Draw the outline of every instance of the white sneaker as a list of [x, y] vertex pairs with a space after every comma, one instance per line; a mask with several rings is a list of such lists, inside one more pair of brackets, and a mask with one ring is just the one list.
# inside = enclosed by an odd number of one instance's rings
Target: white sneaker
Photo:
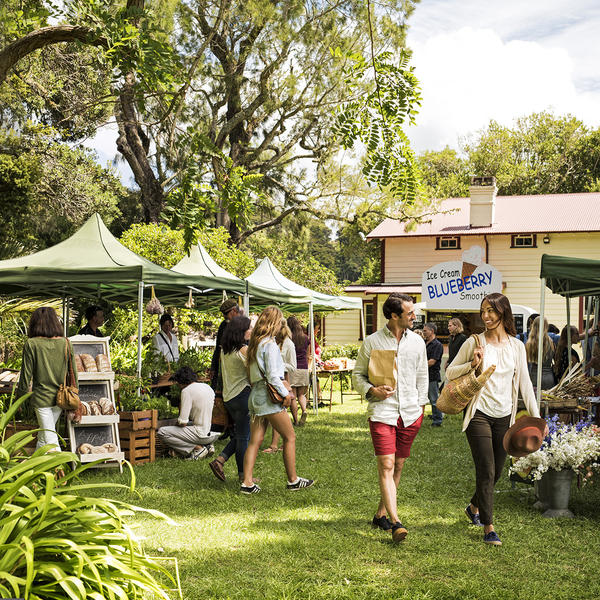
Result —
[[212, 444], [210, 444], [206, 446], [207, 450], [207, 456], [209, 457], [213, 455], [214, 455], [215, 451], [214, 445]]
[[207, 457], [208, 455], [208, 451], [206, 447], [202, 446], [198, 449], [194, 449], [185, 460], [199, 460]]

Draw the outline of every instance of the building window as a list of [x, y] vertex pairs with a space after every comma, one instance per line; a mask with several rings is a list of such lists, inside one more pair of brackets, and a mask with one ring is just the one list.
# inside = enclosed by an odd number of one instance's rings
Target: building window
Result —
[[441, 250], [460, 249], [460, 236], [437, 236], [436, 239], [436, 250]]
[[[363, 300], [363, 311], [365, 327], [365, 334], [369, 335], [375, 332], [377, 328], [377, 315], [376, 313], [377, 301], [375, 297], [373, 300]], [[362, 329], [360, 329], [360, 325], [359, 323], [360, 338], [358, 339], [362, 340]]]
[[513, 234], [511, 237], [511, 248], [533, 248], [537, 247], [537, 243], [536, 234]]

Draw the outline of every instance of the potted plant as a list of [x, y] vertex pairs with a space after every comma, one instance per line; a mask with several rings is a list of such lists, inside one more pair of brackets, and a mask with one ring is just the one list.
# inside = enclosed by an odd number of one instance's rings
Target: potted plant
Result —
[[573, 425], [562, 423], [556, 415], [545, 418], [548, 424], [549, 432], [538, 451], [518, 459], [510, 468], [511, 472], [526, 473], [536, 482], [536, 492], [540, 501], [540, 507], [545, 509], [544, 517], [557, 517], [561, 516], [572, 517], [573, 513], [568, 508], [572, 477], [577, 473], [583, 483], [590, 481], [594, 471], [600, 467], [600, 429], [589, 420], [583, 420]]

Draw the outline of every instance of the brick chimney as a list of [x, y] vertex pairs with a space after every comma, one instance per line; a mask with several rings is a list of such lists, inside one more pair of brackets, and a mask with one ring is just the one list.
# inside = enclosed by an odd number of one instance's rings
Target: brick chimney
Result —
[[497, 191], [495, 177], [473, 177], [469, 188], [470, 198], [470, 228], [485, 227], [489, 227], [494, 223], [495, 209], [495, 202]]

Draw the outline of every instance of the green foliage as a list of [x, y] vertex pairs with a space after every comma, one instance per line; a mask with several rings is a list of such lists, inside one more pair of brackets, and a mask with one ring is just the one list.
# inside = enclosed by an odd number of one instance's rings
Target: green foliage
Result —
[[[0, 500], [2, 507], [0, 550], [0, 596], [20, 597], [31, 600], [46, 598], [70, 598], [74, 600], [97, 598], [142, 599], [149, 593], [168, 600], [167, 589], [155, 579], [157, 573], [165, 574], [164, 569], [145, 555], [140, 543], [126, 522], [134, 514], [144, 512], [155, 517], [167, 518], [156, 510], [145, 509], [120, 501], [83, 495], [99, 485], [106, 491], [106, 484], [80, 483], [79, 478], [90, 466], [79, 466], [69, 473], [70, 461], [78, 462], [77, 455], [66, 452], [49, 452], [47, 447], [38, 449], [29, 457], [23, 448], [35, 438], [31, 431], [23, 431], [2, 440], [0, 447]], [[0, 432], [4, 430], [20, 404], [27, 400], [28, 394], [13, 404], [0, 418]], [[59, 480], [56, 474], [60, 468], [69, 474]], [[128, 487], [118, 484], [107, 484], [113, 489]], [[131, 491], [135, 485], [132, 477]]]
[[600, 172], [597, 166], [597, 151], [589, 154], [585, 151], [595, 146], [592, 140], [598, 137], [598, 133], [590, 132], [581, 121], [570, 115], [556, 116], [548, 112], [541, 112], [516, 120], [513, 127], [505, 127], [493, 121], [472, 140], [465, 141], [463, 150], [468, 154], [470, 172], [477, 175], [495, 176], [500, 195], [567, 193], [586, 191], [592, 187]]
[[[162, 216], [173, 228], [183, 228], [186, 251], [193, 244], [196, 236], [196, 230], [205, 228], [212, 222], [217, 209], [226, 211], [233, 224], [238, 228], [245, 228], [249, 225], [254, 205], [264, 199], [261, 187], [263, 175], [259, 173], [251, 173], [243, 166], [235, 165], [232, 159], [219, 149], [207, 135], [194, 132], [188, 141], [192, 154], [181, 178], [179, 186], [172, 190], [167, 199], [167, 203]], [[211, 183], [207, 182], [203, 165], [211, 161], [215, 167], [215, 180]]]
[[76, 230], [95, 212], [99, 213], [109, 225], [118, 213], [117, 203], [126, 192], [112, 171], [102, 168], [94, 161], [91, 153], [81, 148], [74, 148], [55, 142], [56, 133], [52, 128], [30, 125], [18, 133], [0, 130], [0, 210], [4, 216], [0, 225], [2, 240], [0, 247], [0, 257], [7, 258], [23, 253], [41, 249], [59, 242]]
[[213, 348], [199, 347], [192, 347], [180, 352], [180, 357], [177, 363], [177, 368], [187, 366], [193, 369], [197, 374], [201, 378], [205, 377], [210, 367], [213, 352]]
[[311, 255], [308, 249], [303, 253], [299, 253], [292, 240], [286, 237], [271, 237], [262, 232], [245, 241], [244, 247], [256, 258], [257, 262], [264, 257], [267, 256], [281, 272], [285, 276], [293, 281], [311, 289], [320, 292], [335, 295], [340, 295], [343, 291], [338, 283], [334, 272], [329, 268], [319, 263], [315, 257]]
[[156, 264], [168, 269], [172, 268], [184, 256], [184, 243], [181, 231], [176, 231], [164, 225], [150, 223], [148, 224], [134, 224], [126, 231], [122, 235], [120, 239], [121, 243], [134, 252]]
[[[416, 203], [419, 193], [419, 174], [409, 142], [403, 128], [408, 124], [414, 124], [421, 98], [413, 67], [409, 67], [409, 53], [401, 50], [397, 66], [393, 61], [393, 55], [387, 51], [372, 58], [372, 66], [361, 53], [354, 53], [349, 56], [352, 62], [346, 73], [346, 82], [352, 94], [353, 98], [343, 104], [337, 113], [336, 131], [344, 147], [352, 149], [359, 141], [364, 146], [365, 154], [362, 172], [369, 183], [391, 193], [400, 201], [409, 205]], [[340, 59], [345, 55], [339, 47], [332, 52]], [[375, 76], [372, 81], [366, 80], [372, 68]]]
[[229, 272], [241, 278], [245, 278], [252, 273], [256, 266], [254, 261], [251, 255], [231, 243], [230, 233], [223, 227], [201, 229], [197, 232], [198, 240], [217, 264]]
[[120, 409], [124, 411], [132, 411], [157, 409], [159, 419], [170, 419], [178, 416], [179, 412], [178, 408], [172, 406], [168, 398], [164, 396], [153, 396], [145, 394], [144, 396], [131, 395], [121, 400], [121, 405]]
[[361, 344], [335, 344], [331, 345], [328, 345], [322, 348], [321, 358], [323, 361], [338, 357], [343, 357], [353, 359], [357, 357]]
[[456, 151], [447, 147], [440, 151], [427, 151], [421, 154], [417, 159], [427, 197], [439, 199], [448, 198], [460, 198], [468, 196], [468, 190], [470, 179], [468, 161], [460, 157]]

